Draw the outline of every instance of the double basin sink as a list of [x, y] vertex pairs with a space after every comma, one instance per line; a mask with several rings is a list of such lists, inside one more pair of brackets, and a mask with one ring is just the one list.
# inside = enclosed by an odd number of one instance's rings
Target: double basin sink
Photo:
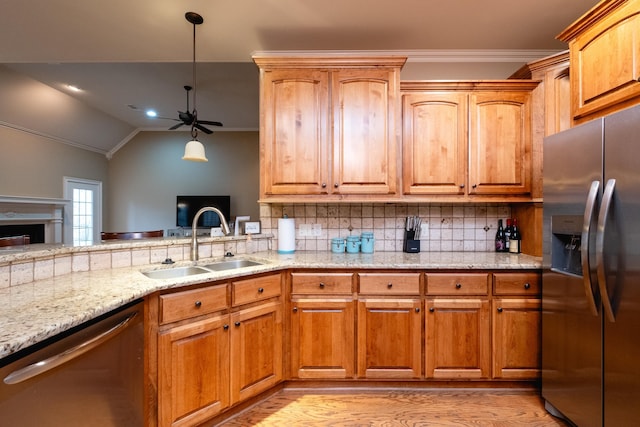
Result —
[[161, 269], [142, 272], [145, 276], [154, 279], [168, 279], [179, 278], [196, 275], [235, 269], [254, 266], [263, 265], [264, 263], [258, 261], [242, 259], [235, 260], [228, 260], [210, 263], [202, 266], [198, 265]]

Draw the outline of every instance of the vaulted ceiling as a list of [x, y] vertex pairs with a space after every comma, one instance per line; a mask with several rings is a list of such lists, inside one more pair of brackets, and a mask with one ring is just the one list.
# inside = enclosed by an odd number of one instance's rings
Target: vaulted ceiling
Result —
[[[108, 154], [141, 129], [166, 129], [176, 122], [147, 118], [142, 112], [147, 108], [155, 108], [161, 116], [174, 117], [187, 106], [184, 85], [192, 84], [193, 26], [183, 18], [186, 11], [196, 11], [205, 20], [196, 30], [197, 76], [197, 106], [200, 119], [223, 121], [225, 129], [258, 129], [258, 71], [251, 59], [252, 53], [259, 51], [370, 51], [405, 54], [414, 62], [461, 61], [488, 62], [499, 61], [523, 62], [568, 48], [554, 37], [596, 4], [596, 0], [548, 0], [526, 1], [502, 0], [397, 0], [391, 1], [341, 0], [113, 0], [98, 2], [70, 0], [3, 0], [0, 15], [0, 88], [0, 124], [38, 133]], [[83, 91], [75, 93], [66, 88], [67, 83], [77, 85]]]

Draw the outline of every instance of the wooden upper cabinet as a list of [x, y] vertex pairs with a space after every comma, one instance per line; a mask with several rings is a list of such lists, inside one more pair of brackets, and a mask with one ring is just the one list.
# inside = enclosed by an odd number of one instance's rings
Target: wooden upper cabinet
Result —
[[530, 102], [531, 96], [529, 92], [475, 92], [470, 95], [470, 141], [469, 194], [526, 194], [531, 192], [531, 131]]
[[410, 93], [403, 96], [403, 190], [404, 194], [436, 194], [461, 195], [465, 194], [467, 148], [468, 98], [466, 93], [436, 92], [434, 93]]
[[290, 194], [326, 194], [328, 178], [328, 155], [330, 122], [328, 113], [329, 73], [325, 71], [301, 70], [272, 70], [264, 72], [262, 79], [261, 116], [261, 189], [263, 194], [273, 195]]
[[403, 130], [402, 144], [403, 194], [426, 200], [443, 200], [447, 197], [465, 198], [470, 200], [479, 196], [484, 200], [504, 201], [531, 200], [532, 151], [531, 94], [539, 82], [530, 80], [501, 80], [497, 81], [468, 81], [448, 82], [410, 81], [402, 82]]
[[400, 69], [407, 59], [403, 57], [356, 57], [352, 58], [276, 57], [258, 55], [253, 57], [261, 72], [260, 133], [261, 199], [270, 201], [283, 200], [349, 200], [377, 198], [382, 201], [397, 193], [399, 179], [397, 169], [399, 146], [399, 134], [396, 124], [400, 114], [399, 95]]
[[570, 48], [572, 107], [574, 121], [578, 123], [595, 118], [638, 103], [640, 96], [640, 31], [640, 0], [604, 0], [599, 3], [558, 36], [560, 40], [568, 42]]

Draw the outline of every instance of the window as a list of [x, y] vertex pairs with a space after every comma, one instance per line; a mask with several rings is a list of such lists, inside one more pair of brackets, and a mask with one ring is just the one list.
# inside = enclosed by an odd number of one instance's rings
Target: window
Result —
[[101, 222], [101, 200], [102, 196], [101, 192], [102, 182], [74, 178], [64, 177], [64, 197], [70, 201], [64, 212], [64, 243], [76, 246], [85, 246], [93, 244], [100, 241]]

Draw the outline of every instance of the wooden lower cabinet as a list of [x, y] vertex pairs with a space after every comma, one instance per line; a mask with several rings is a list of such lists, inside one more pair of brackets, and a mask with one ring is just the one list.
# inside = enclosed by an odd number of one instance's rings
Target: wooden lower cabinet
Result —
[[541, 365], [541, 300], [537, 298], [500, 298], [492, 300], [493, 332], [493, 377], [504, 379], [534, 379], [540, 377]]
[[489, 379], [491, 374], [491, 360], [489, 299], [483, 298], [454, 299], [445, 298], [428, 298], [426, 302], [425, 325], [425, 374], [427, 378], [442, 379]]
[[353, 378], [355, 374], [355, 317], [354, 302], [352, 297], [337, 298], [301, 298], [293, 297], [292, 302], [291, 325], [291, 370], [293, 378], [308, 379], [342, 379]]
[[282, 380], [283, 354], [282, 342], [283, 336], [282, 303], [278, 301], [247, 308], [231, 314], [231, 355], [232, 353], [230, 378], [231, 384], [231, 405], [258, 394], [272, 387]]
[[358, 332], [357, 336], [358, 378], [381, 378], [402, 379], [421, 378], [422, 332], [422, 323], [421, 302], [419, 298], [395, 298], [391, 299], [373, 298], [363, 298], [358, 301]]
[[229, 317], [226, 313], [172, 328], [158, 334], [158, 393], [159, 425], [176, 427], [196, 425], [218, 414], [229, 405]]

